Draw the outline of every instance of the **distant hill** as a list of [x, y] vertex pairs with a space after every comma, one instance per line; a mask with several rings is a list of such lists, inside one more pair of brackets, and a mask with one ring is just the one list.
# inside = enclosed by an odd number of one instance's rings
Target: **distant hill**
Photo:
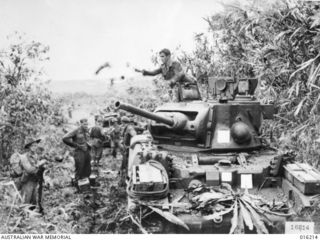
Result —
[[51, 81], [48, 87], [52, 92], [62, 94], [66, 93], [70, 93], [83, 92], [88, 94], [99, 95], [108, 92], [112, 88], [116, 90], [117, 91], [125, 91], [128, 87], [133, 86], [139, 87], [154, 88], [152, 82], [152, 78], [141, 77], [137, 78], [138, 77], [132, 78], [127, 79], [115, 79], [112, 87], [111, 87], [110, 83], [110, 79], [89, 79], [75, 80], [55, 81]]

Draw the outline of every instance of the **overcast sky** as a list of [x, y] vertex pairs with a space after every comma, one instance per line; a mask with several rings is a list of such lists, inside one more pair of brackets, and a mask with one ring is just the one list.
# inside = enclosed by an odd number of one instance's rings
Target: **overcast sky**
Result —
[[180, 44], [185, 51], [192, 51], [194, 42], [193, 38], [194, 34], [207, 30], [207, 24], [202, 18], [222, 9], [218, 2], [211, 0], [27, 0], [0, 0], [1, 5], [0, 10], [0, 44], [4, 43], [5, 37], [15, 31], [26, 33], [29, 38], [42, 42], [50, 46], [50, 61], [45, 68], [49, 78], [55, 81], [95, 78], [94, 73], [99, 66], [108, 60], [114, 68], [102, 70], [99, 77], [115, 77], [120, 74], [129, 75], [134, 75], [132, 69], [125, 66], [128, 61], [134, 66], [140, 68], [153, 68], [151, 61], [152, 50], [157, 52], [164, 47], [173, 49]]

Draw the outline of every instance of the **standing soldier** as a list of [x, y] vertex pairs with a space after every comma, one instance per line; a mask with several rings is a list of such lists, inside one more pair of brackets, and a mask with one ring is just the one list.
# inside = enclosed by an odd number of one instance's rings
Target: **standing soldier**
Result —
[[119, 124], [118, 125], [118, 121], [116, 118], [112, 118], [111, 123], [112, 123], [112, 127], [110, 132], [111, 144], [111, 148], [113, 157], [116, 158], [118, 149], [122, 150], [121, 139], [121, 128]]
[[72, 119], [72, 113], [73, 109], [72, 105], [69, 105], [67, 109], [68, 113], [69, 119]]
[[[77, 185], [80, 179], [89, 178], [89, 177], [91, 173], [91, 165], [90, 146], [88, 143], [89, 138], [88, 127], [88, 119], [84, 118], [80, 120], [80, 127], [79, 127], [72, 131], [66, 134], [63, 138], [63, 142], [67, 145], [71, 147], [75, 148], [74, 154], [75, 166], [75, 179]], [[77, 187], [78, 189], [78, 184]]]
[[128, 117], [124, 116], [121, 119], [121, 121], [124, 126], [122, 137], [123, 137], [123, 152], [122, 157], [123, 155], [120, 173], [121, 175], [121, 181], [120, 185], [123, 186], [125, 182], [126, 174], [127, 176], [128, 161], [130, 144], [131, 138], [137, 134], [134, 127], [130, 122], [130, 120]]
[[105, 139], [105, 137], [102, 132], [102, 125], [103, 121], [101, 116], [97, 116], [96, 120], [96, 124], [95, 126], [91, 128], [90, 135], [91, 140], [92, 138], [92, 146], [91, 144], [92, 150], [92, 158], [96, 165], [97, 167], [99, 164], [99, 162], [102, 156], [103, 150], [103, 143]]
[[24, 148], [27, 152], [23, 154], [14, 153], [10, 159], [11, 166], [14, 162], [14, 159], [19, 161], [19, 166], [12, 166], [12, 177], [17, 177], [16, 182], [18, 187], [21, 191], [21, 195], [25, 203], [32, 204], [34, 209], [39, 202], [40, 204], [40, 200], [37, 200], [37, 196], [39, 189], [39, 182], [41, 177], [39, 175], [43, 173], [46, 162], [44, 159], [40, 160], [37, 152], [38, 144], [42, 139], [36, 139], [29, 137], [26, 142]]

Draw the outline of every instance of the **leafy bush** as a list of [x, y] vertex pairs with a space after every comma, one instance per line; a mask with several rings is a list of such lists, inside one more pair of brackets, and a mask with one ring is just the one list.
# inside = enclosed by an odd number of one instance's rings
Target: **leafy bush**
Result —
[[61, 119], [59, 111], [60, 107], [52, 97], [50, 92], [45, 88], [45, 84], [42, 78], [43, 74], [40, 67], [42, 62], [48, 59], [47, 54], [49, 48], [38, 42], [32, 41], [28, 42], [17, 33], [10, 37], [9, 36], [10, 44], [6, 49], [1, 50], [0, 63], [0, 148], [0, 164], [3, 157], [6, 161], [14, 150], [19, 150], [23, 147], [24, 141], [26, 136], [36, 136], [40, 135], [43, 129], [52, 124], [57, 124]]

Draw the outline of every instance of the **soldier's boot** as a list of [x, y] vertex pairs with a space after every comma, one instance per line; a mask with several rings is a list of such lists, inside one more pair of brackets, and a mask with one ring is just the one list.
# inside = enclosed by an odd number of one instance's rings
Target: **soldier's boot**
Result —
[[32, 211], [36, 211], [37, 206], [35, 205], [31, 205], [31, 207], [30, 205], [28, 209]]
[[81, 192], [81, 191], [79, 187], [78, 183], [75, 184], [75, 190], [76, 188], [75, 193], [76, 194], [82, 193]]
[[33, 211], [39, 213], [40, 214], [44, 214], [44, 209], [38, 205]]
[[75, 177], [73, 180], [73, 185], [75, 188], [75, 194], [77, 194], [81, 193], [81, 191], [79, 187], [78, 182], [79, 179]]
[[112, 155], [115, 159], [117, 156], [117, 152], [115, 147], [112, 151]]
[[103, 164], [99, 161], [102, 159], [97, 159], [96, 161], [96, 165], [101, 167], [102, 165]]
[[94, 166], [95, 168], [98, 167], [98, 161], [95, 157], [94, 162]]

